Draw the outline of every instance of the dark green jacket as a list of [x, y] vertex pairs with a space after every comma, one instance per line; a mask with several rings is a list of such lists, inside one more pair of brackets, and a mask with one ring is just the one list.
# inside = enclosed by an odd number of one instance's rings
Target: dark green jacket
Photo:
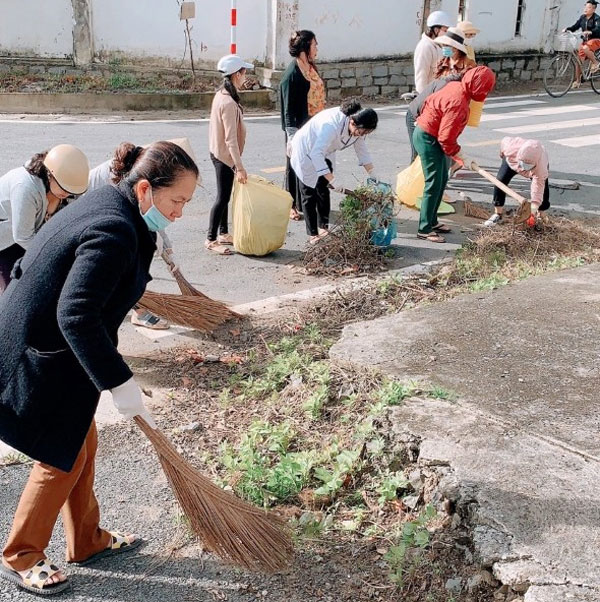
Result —
[[289, 134], [300, 128], [309, 120], [308, 107], [308, 95], [310, 88], [310, 82], [304, 77], [295, 59], [288, 65], [283, 75], [279, 87], [279, 91], [281, 111], [282, 129]]

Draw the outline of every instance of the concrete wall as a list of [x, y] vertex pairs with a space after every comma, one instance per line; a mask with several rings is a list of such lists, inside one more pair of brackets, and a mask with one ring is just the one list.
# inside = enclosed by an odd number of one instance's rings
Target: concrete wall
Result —
[[73, 20], [72, 0], [0, 0], [0, 54], [62, 58], [73, 54], [73, 38], [72, 34]]
[[[171, 63], [180, 62], [185, 50], [184, 23], [179, 20], [179, 10], [175, 0], [127, 0], [91, 0], [93, 5], [93, 21], [95, 52], [102, 57], [118, 54], [135, 59], [157, 57]], [[230, 2], [226, 0], [198, 0], [196, 6], [196, 18], [191, 20], [194, 57], [198, 65], [213, 66], [220, 57], [229, 52], [230, 38]], [[265, 40], [267, 21], [267, 4], [265, 0], [246, 0], [238, 3], [238, 51], [246, 59], [265, 61]], [[186, 59], [189, 65], [189, 54]]]

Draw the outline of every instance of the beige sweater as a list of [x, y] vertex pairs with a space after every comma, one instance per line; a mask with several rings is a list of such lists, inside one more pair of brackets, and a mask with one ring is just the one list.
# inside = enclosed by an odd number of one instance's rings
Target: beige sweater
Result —
[[226, 91], [220, 89], [215, 95], [212, 103], [209, 130], [209, 150], [219, 160], [232, 168], [243, 169], [241, 157], [244, 149], [246, 134], [246, 130], [241, 109]]

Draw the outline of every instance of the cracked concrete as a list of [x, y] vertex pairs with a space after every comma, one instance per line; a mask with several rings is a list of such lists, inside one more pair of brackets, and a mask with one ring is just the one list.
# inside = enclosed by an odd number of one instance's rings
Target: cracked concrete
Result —
[[600, 600], [600, 479], [597, 397], [600, 383], [599, 374], [600, 340], [596, 334], [600, 315], [600, 265], [541, 276], [486, 294], [471, 294], [443, 304], [421, 307], [377, 320], [347, 326], [341, 339], [331, 350], [332, 358], [377, 367], [401, 379], [417, 379], [455, 390], [460, 402], [413, 400], [392, 410], [389, 417], [391, 434], [399, 440], [420, 437], [419, 462], [425, 465], [449, 464], [458, 483], [454, 495], [464, 500], [476, 499], [474, 539], [479, 562], [492, 568], [496, 578], [520, 592], [526, 591], [525, 602], [554, 602], [560, 600]]

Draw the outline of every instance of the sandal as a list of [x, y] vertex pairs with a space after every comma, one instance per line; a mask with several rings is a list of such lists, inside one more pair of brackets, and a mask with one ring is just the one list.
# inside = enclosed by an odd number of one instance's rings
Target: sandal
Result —
[[231, 255], [233, 254], [231, 250], [227, 245], [221, 244], [218, 240], [212, 241], [206, 240], [204, 244], [206, 249], [217, 254], [222, 255]]
[[441, 236], [435, 232], [426, 233], [422, 233], [418, 232], [416, 237], [419, 239], [424, 240], [435, 243], [444, 243], [446, 242], [445, 238]]
[[30, 592], [40, 595], [53, 595], [61, 592], [69, 588], [72, 585], [68, 579], [57, 583], [46, 585], [46, 581], [60, 571], [58, 567], [50, 563], [46, 557], [29, 569], [19, 572], [0, 564], [0, 577], [14, 583], [18, 586]]
[[130, 543], [127, 538], [132, 536], [117, 531], [113, 532], [111, 530], [111, 542], [109, 546], [100, 552], [96, 553], [84, 560], [69, 562], [69, 564], [76, 566], [86, 566], [104, 558], [120, 554], [129, 552], [137, 548], [142, 544], [144, 540], [140, 538], [136, 538]]
[[222, 234], [217, 236], [217, 242], [223, 245], [228, 245], [232, 246], [233, 244], [233, 238], [231, 234], [225, 233], [227, 234]]
[[453, 231], [452, 230], [448, 225], [439, 223], [434, 226], [433, 225], [433, 230], [439, 233], [450, 233]]
[[143, 327], [155, 330], [165, 330], [170, 328], [170, 325], [168, 321], [149, 312], [146, 312], [139, 314], [134, 311], [131, 316], [131, 323], [135, 326]]

